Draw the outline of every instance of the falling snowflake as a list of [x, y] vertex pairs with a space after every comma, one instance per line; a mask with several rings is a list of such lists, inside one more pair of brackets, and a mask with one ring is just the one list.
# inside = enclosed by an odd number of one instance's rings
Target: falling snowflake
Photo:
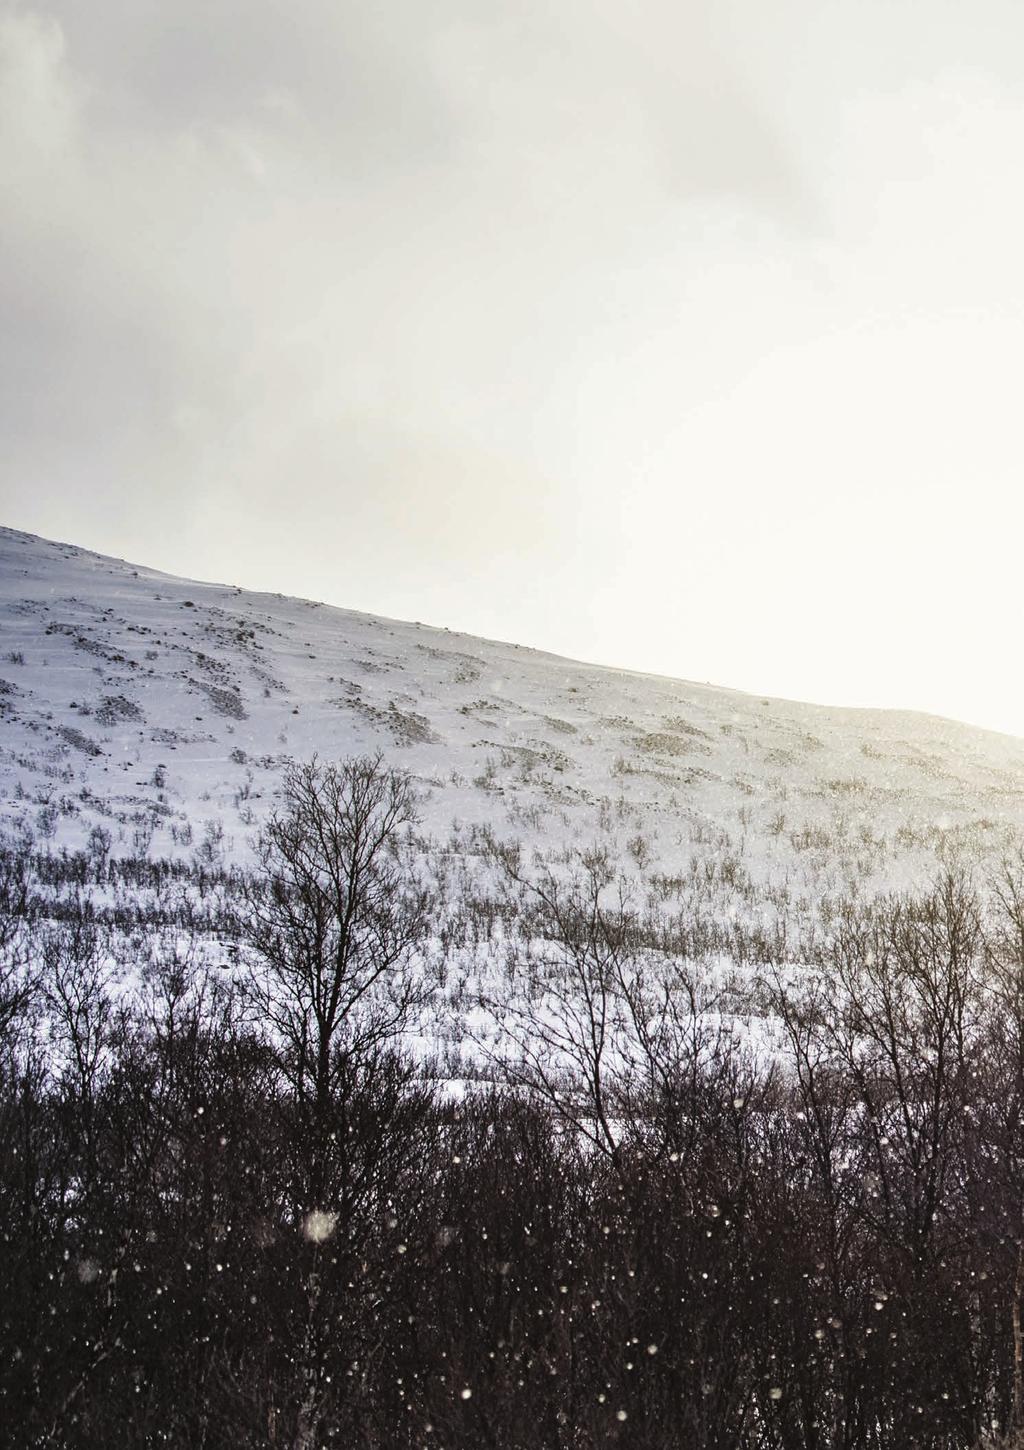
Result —
[[317, 1209], [310, 1212], [303, 1221], [302, 1231], [307, 1240], [314, 1243], [321, 1243], [329, 1239], [335, 1231], [338, 1217], [337, 1213], [329, 1212]]

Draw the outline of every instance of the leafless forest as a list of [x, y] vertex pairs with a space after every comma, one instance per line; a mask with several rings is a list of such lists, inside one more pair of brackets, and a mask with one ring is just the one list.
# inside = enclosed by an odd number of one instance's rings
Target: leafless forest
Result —
[[[0, 1156], [0, 1412], [10, 1446], [411, 1447], [575, 1450], [610, 1443], [638, 1449], [961, 1450], [1018, 1445], [1024, 1424], [1024, 863], [1011, 859], [980, 880], [945, 865], [924, 894], [832, 903], [798, 946], [765, 936], [750, 940], [745, 1019], [736, 1009], [737, 985], [716, 979], [700, 922], [661, 923], [635, 907], [598, 849], [551, 867], [495, 843], [489, 921], [500, 936], [503, 970], [475, 1006], [501, 1024], [484, 1073], [457, 1085], [409, 1051], [409, 1024], [430, 1012], [449, 934], [438, 885], [408, 847], [416, 806], [408, 780], [375, 758], [294, 768], [250, 872], [110, 857], [101, 842], [79, 855], [11, 841], [0, 875]], [[173, 912], [116, 923], [139, 957], [130, 979], [112, 971], [106, 921], [86, 887], [178, 884]], [[197, 948], [215, 938], [224, 963]], [[433, 976], [419, 967], [433, 942]]]

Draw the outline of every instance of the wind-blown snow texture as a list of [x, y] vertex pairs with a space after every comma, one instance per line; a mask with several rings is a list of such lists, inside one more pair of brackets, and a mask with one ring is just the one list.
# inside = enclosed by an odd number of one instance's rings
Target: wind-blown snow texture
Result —
[[891, 885], [920, 880], [949, 849], [983, 858], [1003, 851], [1024, 827], [1024, 741], [922, 714], [807, 705], [570, 661], [533, 650], [283, 597], [181, 579], [8, 529], [0, 531], [0, 807], [9, 827], [22, 820], [57, 845], [78, 846], [96, 824], [112, 833], [115, 853], [147, 845], [153, 855], [185, 854], [223, 830], [222, 855], [241, 860], [288, 760], [381, 751], [411, 772], [423, 791], [424, 830], [443, 842], [453, 827], [484, 825], [546, 849], [607, 843], [631, 869], [681, 874], [698, 858], [733, 859], [757, 883]]

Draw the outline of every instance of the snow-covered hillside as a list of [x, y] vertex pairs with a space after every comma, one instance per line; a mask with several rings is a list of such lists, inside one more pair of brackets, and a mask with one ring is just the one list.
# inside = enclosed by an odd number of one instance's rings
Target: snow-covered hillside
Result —
[[441, 842], [482, 824], [546, 850], [603, 842], [629, 867], [676, 878], [708, 862], [762, 888], [884, 886], [922, 879], [952, 850], [971, 858], [995, 856], [1024, 831], [1024, 741], [921, 714], [843, 709], [756, 697], [726, 689], [583, 664], [520, 647], [279, 596], [184, 580], [4, 528], [0, 538], [0, 797], [8, 830], [22, 823], [53, 845], [81, 846], [95, 826], [111, 833], [114, 853], [190, 854], [198, 848], [241, 860], [286, 762], [318, 753], [327, 759], [378, 750], [413, 774], [422, 790], [424, 830]]

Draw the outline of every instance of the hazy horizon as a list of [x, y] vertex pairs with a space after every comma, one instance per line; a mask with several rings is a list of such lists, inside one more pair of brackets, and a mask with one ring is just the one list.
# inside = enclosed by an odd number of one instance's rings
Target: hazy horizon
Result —
[[[874, 705], [839, 699], [815, 699], [786, 695], [725, 680], [701, 679], [637, 666], [626, 659], [599, 659], [569, 654], [530, 640], [494, 635], [481, 635], [452, 621], [381, 614], [352, 604], [319, 598], [304, 593], [250, 585], [240, 577], [198, 577], [170, 567], [161, 569], [144, 559], [111, 554], [101, 549], [88, 550], [134, 568], [153, 569], [170, 577], [204, 587], [239, 588], [245, 592], [294, 598], [360, 615], [388, 620], [398, 624], [414, 624], [444, 632], [549, 655], [569, 663], [606, 670], [614, 674], [636, 675], [701, 686], [755, 698], [761, 697], [828, 710], [880, 710], [895, 714], [910, 713], [927, 715], [1024, 739], [1024, 733], [1000, 728], [980, 721], [904, 705], [898, 701]], [[86, 548], [80, 541], [66, 538], [36, 536], [53, 545]], [[0, 521], [0, 525], [31, 536], [31, 532]]]

